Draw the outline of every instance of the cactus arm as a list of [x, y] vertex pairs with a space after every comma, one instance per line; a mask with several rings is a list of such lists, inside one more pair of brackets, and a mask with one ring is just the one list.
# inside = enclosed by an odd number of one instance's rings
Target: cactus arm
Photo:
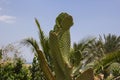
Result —
[[[51, 57], [52, 56], [54, 60], [53, 61], [54, 65], [57, 64], [59, 65], [55, 66], [56, 67], [60, 66], [58, 67], [60, 68], [62, 75], [66, 78], [60, 80], [71, 80], [71, 72], [70, 67], [69, 69], [70, 64], [68, 60], [68, 56], [70, 52], [70, 34], [69, 30], [70, 28], [73, 24], [72, 20], [73, 22], [72, 16], [71, 16], [66, 13], [61, 13], [56, 19], [56, 23], [53, 30], [51, 32], [50, 30], [50, 35], [49, 40], [51, 41], [49, 41], [51, 53]], [[57, 72], [55, 69], [56, 76], [57, 78]], [[58, 73], [59, 75], [59, 72]]]
[[[54, 68], [53, 68], [55, 72], [56, 80], [64, 80], [65, 79], [65, 75], [62, 69], [63, 67], [64, 69], [64, 65], [65, 65], [61, 54], [60, 51], [61, 50], [57, 47], [59, 47], [58, 43], [58, 39], [56, 34], [52, 31], [50, 33], [50, 39], [49, 37], [50, 42], [49, 40], [50, 47], [51, 53], [50, 51], [51, 55], [50, 53], [52, 59], [53, 65], [54, 63]], [[62, 68], [61, 69], [61, 67], [62, 67]]]
[[48, 80], [55, 80], [55, 78], [52, 73], [48, 65], [45, 57], [42, 52], [43, 51], [37, 50], [38, 54], [39, 62], [42, 69], [47, 79]]
[[56, 23], [54, 27], [54, 30], [53, 30], [56, 34], [58, 38], [59, 48], [63, 57], [64, 61], [65, 60], [67, 64], [68, 65], [70, 66], [69, 60], [68, 60], [70, 53], [70, 28], [73, 24], [73, 21], [72, 16], [71, 16], [66, 13], [61, 13], [56, 19]]

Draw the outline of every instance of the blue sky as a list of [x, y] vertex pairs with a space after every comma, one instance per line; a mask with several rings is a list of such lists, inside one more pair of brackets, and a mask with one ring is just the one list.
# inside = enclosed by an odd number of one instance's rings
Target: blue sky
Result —
[[[74, 24], [72, 28], [71, 29], [71, 36], [72, 42], [77, 42], [85, 37], [90, 36], [97, 36], [110, 33], [113, 34], [120, 35], [120, 0], [58, 0], [60, 1], [56, 0], [0, 0], [0, 46], [2, 46], [8, 44], [12, 42], [16, 42], [28, 37], [33, 37], [38, 40], [38, 31], [34, 21], [35, 16], [39, 21], [41, 25], [41, 27], [44, 31], [47, 36], [49, 32], [53, 27], [55, 23], [55, 19], [59, 13], [60, 14], [62, 12], [66, 12], [73, 16], [74, 22]], [[24, 55], [27, 56], [27, 61], [31, 60], [33, 54], [26, 53], [28, 54]]]

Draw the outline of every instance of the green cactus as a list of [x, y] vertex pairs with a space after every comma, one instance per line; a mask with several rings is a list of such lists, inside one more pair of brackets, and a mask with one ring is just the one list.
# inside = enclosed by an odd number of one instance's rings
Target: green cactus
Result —
[[[72, 79], [71, 76], [71, 72], [70, 67], [71, 69], [70, 64], [68, 58], [70, 51], [70, 34], [69, 30], [72, 25], [73, 25], [73, 21], [72, 16], [71, 16], [66, 13], [62, 13], [57, 17], [55, 27], [54, 25], [54, 30], [50, 31], [49, 39], [50, 51], [51, 49], [50, 54], [53, 59], [53, 64], [56, 65], [55, 67], [59, 67], [59, 71], [60, 69], [62, 74], [60, 75], [56, 68], [53, 69], [55, 69], [56, 77], [57, 80], [71, 80]], [[58, 76], [61, 76], [62, 75], [62, 76], [63, 79], [61, 79], [61, 77]]]

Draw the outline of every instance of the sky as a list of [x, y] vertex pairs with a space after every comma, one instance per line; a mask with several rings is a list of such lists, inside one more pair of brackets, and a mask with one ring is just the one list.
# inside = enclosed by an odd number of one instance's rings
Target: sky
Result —
[[[39, 20], [41, 27], [47, 36], [48, 34], [49, 36], [49, 31], [52, 30], [55, 23], [55, 20], [58, 15], [62, 12], [66, 12], [71, 15], [72, 15], [74, 22], [74, 24], [71, 29], [71, 39], [72, 43], [74, 42], [78, 42], [82, 39], [89, 36], [97, 36], [105, 34], [107, 35], [109, 33], [117, 35], [120, 35], [120, 0], [58, 0], [60, 1], [56, 0], [0, 0], [0, 46], [6, 45], [10, 43], [13, 43], [21, 41], [23, 39], [30, 37], [32, 37], [38, 40], [38, 30], [35, 23], [34, 19], [36, 18]], [[32, 61], [33, 56], [34, 55], [30, 53], [29, 49], [26, 49], [25, 52], [24, 57], [26, 57], [27, 61]]]

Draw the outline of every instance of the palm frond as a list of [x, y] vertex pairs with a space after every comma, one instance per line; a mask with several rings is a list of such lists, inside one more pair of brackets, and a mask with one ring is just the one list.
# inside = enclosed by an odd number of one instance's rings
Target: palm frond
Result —
[[36, 18], [35, 17], [35, 22], [38, 28], [39, 32], [39, 33], [40, 42], [43, 48], [44, 45], [44, 40], [45, 36], [43, 31], [42, 30], [40, 26], [40, 24]]
[[94, 69], [95, 67], [95, 72], [99, 72], [103, 69], [109, 67], [111, 63], [116, 62], [120, 62], [120, 51], [115, 51], [117, 52], [107, 54], [106, 56], [101, 59], [101, 60], [96, 63], [95, 62]]
[[73, 46], [74, 50], [76, 51], [80, 50], [81, 52], [85, 50], [83, 49], [85, 49], [91, 44], [95, 41], [96, 38], [89, 39], [89, 38], [86, 40], [82, 39], [84, 40], [82, 40], [78, 43], [74, 43]]
[[46, 56], [47, 54], [48, 56], [49, 50], [48, 41], [48, 37], [46, 36], [45, 35], [43, 31], [40, 26], [40, 24], [36, 18], [35, 17], [35, 21], [39, 31], [39, 36], [40, 42], [42, 49]]
[[120, 36], [113, 35], [110, 34], [106, 36], [105, 34], [104, 37], [105, 42], [104, 43], [105, 53], [108, 53], [113, 52], [117, 50], [120, 50]]
[[26, 38], [28, 39], [24, 39], [21, 43], [27, 46], [31, 46], [32, 47], [37, 51], [39, 49], [39, 45], [38, 45], [37, 41], [32, 38]]

